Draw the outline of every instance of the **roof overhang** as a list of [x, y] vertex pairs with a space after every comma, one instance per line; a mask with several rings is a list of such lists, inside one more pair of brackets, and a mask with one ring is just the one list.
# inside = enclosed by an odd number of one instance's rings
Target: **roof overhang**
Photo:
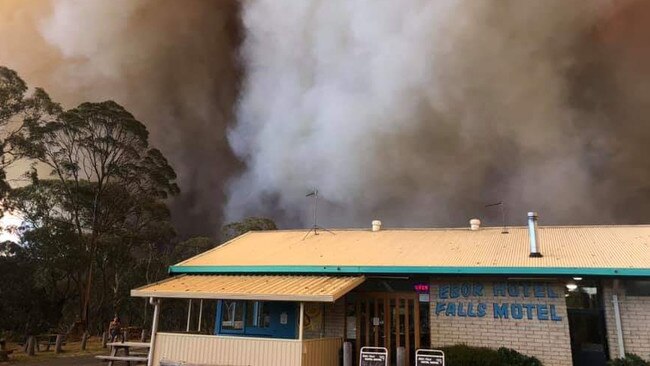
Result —
[[441, 275], [476, 275], [481, 276], [504, 275], [566, 276], [592, 276], [615, 277], [650, 277], [650, 268], [565, 267], [546, 267], [542, 266], [528, 267], [473, 266], [469, 267], [451, 266], [329, 266], [311, 265], [297, 266], [287, 265], [217, 266], [199, 266], [177, 265], [169, 267], [169, 272], [173, 274], [223, 274], [227, 273], [234, 274], [240, 273], [289, 274], [336, 274], [341, 275], [398, 274]]
[[138, 297], [199, 299], [226, 299], [249, 300], [278, 301], [333, 302], [358, 286], [365, 281], [365, 276], [332, 276], [322, 275], [318, 276], [280, 275], [184, 275], [172, 277], [162, 281], [131, 290], [131, 296]]

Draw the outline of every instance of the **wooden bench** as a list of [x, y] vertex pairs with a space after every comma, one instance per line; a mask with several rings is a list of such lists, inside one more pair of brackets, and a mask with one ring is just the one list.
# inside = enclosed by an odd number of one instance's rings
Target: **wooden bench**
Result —
[[[36, 336], [37, 341], [36, 346], [37, 350], [41, 352], [41, 346], [45, 346], [45, 351], [49, 351], [51, 346], [56, 346], [56, 342], [57, 334], [46, 334], [44, 335], [40, 335]], [[65, 337], [65, 335], [61, 344], [64, 345], [66, 344]]]
[[147, 357], [137, 356], [116, 356], [104, 355], [100, 355], [98, 356], [94, 356], [98, 359], [109, 362], [109, 365], [112, 365], [112, 362], [117, 361], [127, 362], [130, 366], [131, 362], [136, 363], [145, 363], [149, 360], [148, 359]]

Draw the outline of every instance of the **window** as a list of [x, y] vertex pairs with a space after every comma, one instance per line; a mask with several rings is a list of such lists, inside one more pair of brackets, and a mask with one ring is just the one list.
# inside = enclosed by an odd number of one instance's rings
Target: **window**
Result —
[[254, 302], [247, 302], [246, 323], [246, 327], [266, 328], [270, 327], [270, 313], [268, 310], [268, 304], [259, 300]]
[[244, 301], [240, 301], [224, 300], [223, 303], [221, 325], [221, 329], [228, 331], [242, 331], [244, 328], [244, 317], [245, 303]]
[[635, 280], [631, 281], [626, 281], [624, 286], [625, 286], [627, 296], [650, 296], [650, 281], [644, 280]]

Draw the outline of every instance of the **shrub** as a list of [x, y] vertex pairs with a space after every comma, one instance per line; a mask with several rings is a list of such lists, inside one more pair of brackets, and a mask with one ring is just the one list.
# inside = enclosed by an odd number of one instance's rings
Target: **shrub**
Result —
[[650, 362], [644, 361], [642, 358], [635, 354], [626, 354], [624, 358], [620, 358], [609, 361], [608, 364], [610, 366], [650, 366]]
[[445, 353], [446, 365], [451, 366], [542, 366], [542, 364], [538, 359], [524, 355], [512, 349], [502, 348], [496, 350], [484, 347], [472, 347], [461, 344], [443, 348], [442, 349]]

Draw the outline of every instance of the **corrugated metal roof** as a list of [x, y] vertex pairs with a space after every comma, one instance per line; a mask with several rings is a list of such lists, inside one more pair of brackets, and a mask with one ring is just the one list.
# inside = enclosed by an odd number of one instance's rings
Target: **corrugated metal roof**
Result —
[[[528, 229], [524, 227], [509, 228], [509, 234], [501, 234], [501, 228], [482, 228], [476, 232], [466, 229], [383, 229], [377, 233], [366, 230], [334, 230], [305, 237], [306, 230], [250, 232], [214, 249], [189, 259], [171, 268], [171, 272], [307, 272], [372, 273], [388, 272], [419, 273], [534, 273], [650, 275], [650, 226], [579, 226], [573, 227], [539, 227], [539, 241], [543, 258], [530, 258]], [[608, 270], [590, 273], [594, 269]]]
[[131, 291], [131, 296], [142, 297], [175, 298], [265, 300], [274, 301], [298, 301], [333, 302], [362, 283], [366, 279], [362, 276], [349, 276], [345, 277], [333, 276], [299, 276], [253, 275], [249, 276], [237, 275], [184, 275], [167, 279], [160, 282], [148, 285]]

